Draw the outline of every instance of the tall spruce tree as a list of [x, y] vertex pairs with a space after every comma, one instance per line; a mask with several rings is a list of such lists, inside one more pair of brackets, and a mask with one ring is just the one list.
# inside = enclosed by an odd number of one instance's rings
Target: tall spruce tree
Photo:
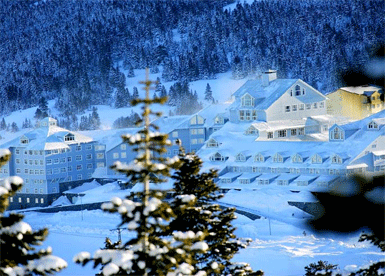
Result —
[[[48, 232], [46, 228], [36, 231], [32, 230], [31, 226], [27, 223], [23, 222], [23, 215], [18, 213], [9, 212], [5, 213], [9, 205], [9, 198], [14, 196], [19, 189], [20, 191], [22, 184], [22, 179], [18, 177], [11, 177], [0, 182], [0, 275], [49, 275], [61, 270], [68, 265], [65, 261], [58, 257], [51, 255], [52, 250], [51, 248], [36, 250], [35, 246], [40, 246], [47, 236]], [[0, 155], [0, 166], [2, 166], [10, 159], [10, 152], [7, 150], [1, 150]]]
[[[214, 181], [217, 176], [217, 172], [213, 170], [206, 172], [200, 172], [202, 165], [202, 161], [196, 154], [185, 154], [184, 150], [181, 146], [179, 153], [179, 158], [182, 164], [175, 172], [172, 177], [175, 180], [174, 185], [175, 198], [169, 203], [177, 216], [170, 224], [170, 229], [180, 231], [206, 232], [207, 234], [204, 240], [209, 246], [207, 251], [196, 256], [197, 261], [195, 267], [205, 271], [207, 275], [263, 275], [262, 271], [253, 272], [250, 266], [246, 263], [232, 263], [231, 260], [235, 253], [249, 244], [249, 240], [241, 242], [234, 234], [235, 229], [232, 225], [232, 221], [236, 218], [234, 208], [229, 208], [221, 207], [214, 202], [223, 197]], [[186, 194], [195, 195], [196, 199], [194, 206], [181, 209], [179, 197]]]
[[205, 99], [206, 101], [213, 102], [214, 102], [214, 99], [212, 94], [211, 85], [210, 87], [209, 83], [207, 83], [205, 91], [204, 95], [205, 94], [204, 100]]
[[[136, 183], [143, 186], [143, 191], [132, 193], [124, 199], [114, 198], [108, 203], [102, 205], [102, 209], [111, 213], [119, 213], [121, 221], [118, 227], [125, 227], [130, 231], [135, 232], [135, 237], [111, 249], [103, 249], [96, 251], [92, 258], [88, 252], [81, 252], [73, 259], [78, 263], [85, 264], [91, 261], [96, 266], [101, 264], [102, 268], [101, 275], [189, 275], [194, 274], [195, 254], [204, 252], [207, 248], [207, 244], [203, 241], [204, 233], [200, 231], [172, 231], [172, 237], [162, 238], [161, 232], [170, 232], [168, 221], [172, 220], [175, 216], [170, 205], [163, 200], [166, 193], [156, 190], [149, 190], [149, 182], [159, 184], [170, 176], [170, 170], [178, 167], [180, 162], [178, 157], [166, 158], [161, 155], [167, 152], [166, 146], [171, 144], [166, 135], [157, 132], [158, 128], [150, 123], [150, 115], [161, 116], [160, 112], [151, 112], [150, 105], [156, 103], [162, 104], [166, 102], [166, 98], [149, 99], [149, 91], [153, 82], [148, 80], [148, 73], [147, 80], [141, 83], [145, 84], [146, 99], [133, 99], [132, 106], [142, 105], [142, 119], [138, 120], [137, 125], [145, 125], [135, 135], [123, 135], [123, 141], [131, 146], [138, 156], [129, 164], [115, 163], [112, 167], [121, 173], [125, 173], [131, 183]], [[180, 196], [182, 206], [177, 206], [182, 210], [194, 203], [195, 197], [190, 195]]]

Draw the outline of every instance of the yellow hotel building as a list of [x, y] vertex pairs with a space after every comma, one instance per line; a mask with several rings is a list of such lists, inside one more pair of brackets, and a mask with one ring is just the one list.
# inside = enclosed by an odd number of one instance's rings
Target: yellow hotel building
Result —
[[337, 90], [326, 95], [328, 97], [327, 104], [327, 113], [332, 115], [341, 116], [357, 120], [361, 119], [385, 109], [384, 96], [384, 92], [382, 88], [378, 86], [368, 85], [363, 86], [353, 87], [344, 87]]

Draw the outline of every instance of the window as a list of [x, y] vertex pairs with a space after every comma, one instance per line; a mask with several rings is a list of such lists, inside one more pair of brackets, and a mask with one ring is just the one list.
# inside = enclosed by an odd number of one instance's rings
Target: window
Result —
[[278, 137], [280, 138], [288, 136], [287, 135], [287, 130], [278, 130]]
[[38, 160], [34, 160], [34, 164], [37, 165], [39, 164], [39, 161]]
[[296, 136], [297, 134], [297, 129], [291, 129], [291, 133], [290, 131], [291, 135], [292, 136]]
[[299, 110], [304, 110], [304, 104], [299, 104]]
[[196, 135], [197, 133], [197, 129], [190, 129], [190, 134], [192, 135]]
[[58, 174], [59, 173], [59, 169], [58, 168], [54, 168], [53, 172], [54, 174]]
[[321, 157], [317, 155], [313, 155], [311, 160], [313, 164], [314, 163], [322, 163], [322, 158]]
[[65, 173], [66, 171], [66, 167], [62, 167], [61, 169], [61, 173]]
[[116, 159], [120, 158], [119, 157], [119, 153], [115, 152], [113, 154], [113, 158]]
[[59, 159], [57, 158], [54, 159], [54, 164], [58, 164], [59, 163]]
[[246, 133], [244, 134], [249, 135], [258, 135], [258, 130], [256, 129], [252, 126], [250, 126], [246, 131]]
[[30, 198], [26, 198], [26, 203], [30, 203]]
[[292, 162], [295, 163], [302, 163], [303, 160], [302, 157], [296, 154], [296, 156], [295, 154], [292, 158]]
[[33, 165], [33, 160], [27, 160], [29, 161], [29, 165]]
[[257, 154], [256, 156], [255, 154], [254, 161], [257, 162], [264, 162], [264, 158], [261, 154]]
[[29, 173], [29, 174], [33, 175], [34, 174], [34, 170], [30, 170]]
[[47, 169], [47, 175], [52, 175], [52, 169]]
[[298, 135], [305, 135], [305, 129], [303, 128], [299, 128], [298, 131]]
[[66, 161], [66, 158], [64, 157], [62, 158], [61, 158], [60, 162], [63, 163], [67, 162]]
[[191, 144], [197, 144], [197, 139], [191, 139]]
[[77, 175], [77, 180], [82, 180], [82, 175], [80, 174]]
[[21, 144], [28, 144], [28, 139], [24, 138], [23, 137], [20, 141]]
[[70, 155], [68, 158], [67, 156], [67, 161], [70, 162], [72, 162], [72, 157]]
[[257, 114], [256, 110], [240, 110], [239, 113], [239, 119], [242, 121], [246, 120], [247, 121], [253, 120], [257, 120]]
[[79, 170], [77, 171], [82, 170], [82, 165], [77, 165], [76, 168], [76, 170]]
[[332, 130], [331, 135], [331, 139], [334, 140], [342, 140], [344, 139], [344, 135], [342, 131], [342, 130], [337, 127], [336, 127]]
[[16, 173], [21, 173], [21, 169], [19, 167], [17, 170], [16, 168]]
[[332, 163], [337, 164], [341, 164], [342, 163], [342, 159], [338, 156], [333, 156], [332, 159]]
[[82, 150], [82, 146], [81, 145], [77, 145], [76, 147], [76, 151], [81, 151]]
[[250, 180], [248, 179], [239, 179], [239, 183], [242, 184], [250, 184]]
[[40, 175], [44, 175], [44, 170], [40, 170]]
[[247, 94], [243, 96], [241, 100], [242, 104], [242, 106], [254, 106], [254, 98], [248, 94]]
[[210, 158], [211, 161], [222, 161], [224, 160], [223, 156], [219, 153], [217, 153], [212, 156]]
[[71, 172], [72, 170], [72, 166], [68, 166], [68, 172]]
[[92, 169], [93, 168], [93, 164], [92, 163], [88, 163], [87, 165], [87, 169]]
[[201, 129], [197, 129], [197, 134], [203, 135], [204, 133], [204, 129], [200, 128]]
[[283, 161], [283, 157], [280, 155], [278, 154], [274, 156], [273, 161], [273, 162], [278, 163], [282, 163]]
[[324, 108], [325, 105], [324, 102], [320, 102], [319, 104], [319, 108]]
[[173, 131], [172, 133], [172, 137], [175, 138], [179, 137], [178, 136], [178, 132], [177, 131]]
[[236, 157], [236, 161], [241, 162], [247, 161], [246, 160], [246, 159], [244, 155], [242, 154], [238, 154]]
[[75, 139], [74, 135], [72, 134], [68, 134], [66, 135], [64, 140], [67, 141], [74, 141]]
[[105, 146], [103, 145], [95, 145], [95, 149], [96, 151], [105, 150]]
[[199, 138], [197, 142], [199, 143], [197, 144], [203, 144], [204, 143], [204, 139], [203, 138]]
[[121, 152], [121, 158], [126, 158], [127, 157], [127, 153], [125, 152]]
[[77, 160], [75, 161], [81, 161], [82, 159], [82, 155], [77, 155], [75, 159]]
[[24, 164], [28, 165], [26, 164], [28, 164], [28, 159], [24, 159]]
[[29, 170], [27, 169], [25, 169], [24, 172], [26, 174], [28, 174]]
[[368, 129], [378, 129], [378, 125], [374, 122], [370, 122], [368, 125]]
[[20, 164], [20, 159], [16, 159], [16, 164]]
[[273, 132], [267, 132], [267, 139], [273, 139]]
[[219, 146], [217, 141], [213, 140], [215, 139], [210, 139], [207, 144], [208, 149], [209, 148], [218, 147]]
[[285, 112], [290, 112], [290, 106], [286, 106], [285, 108]]
[[224, 124], [224, 119], [222, 117], [218, 116], [216, 118], [215, 116], [214, 123], [217, 124]]
[[292, 109], [293, 113], [295, 111], [297, 111], [297, 105], [292, 105]]
[[44, 198], [41, 198], [40, 201], [41, 204], [44, 204]]
[[301, 87], [298, 85], [296, 85], [295, 88], [295, 96], [300, 96], [301, 94]]
[[92, 145], [91, 144], [87, 144], [86, 146], [86, 150], [91, 150], [92, 149]]
[[16, 149], [15, 152], [15, 154], [20, 154], [20, 150], [18, 149]]
[[87, 154], [86, 157], [87, 160], [91, 160], [92, 158], [92, 154]]
[[307, 110], [311, 109], [311, 104], [306, 104], [306, 108]]
[[316, 109], [317, 109], [317, 103], [313, 103], [313, 108]]

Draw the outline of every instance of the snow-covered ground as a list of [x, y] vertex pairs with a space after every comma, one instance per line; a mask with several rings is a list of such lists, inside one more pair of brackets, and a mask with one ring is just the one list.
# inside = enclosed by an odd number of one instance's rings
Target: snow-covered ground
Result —
[[[264, 188], [259, 191], [235, 191], [227, 193], [221, 202], [241, 206], [257, 211], [261, 214], [271, 217], [271, 219], [265, 218], [253, 221], [242, 215], [237, 215], [235, 222], [237, 236], [243, 238], [252, 238], [252, 244], [234, 257], [234, 261], [247, 262], [256, 270], [261, 268], [267, 276], [280, 276], [303, 275], [305, 265], [322, 260], [334, 264], [338, 264], [341, 271], [348, 272], [352, 267], [365, 265], [377, 260], [385, 258], [379, 249], [367, 243], [358, 243], [359, 232], [341, 236], [336, 234], [322, 235], [314, 232], [305, 226], [302, 211], [287, 205], [286, 201], [289, 191], [277, 191]], [[53, 254], [67, 260], [69, 267], [58, 274], [64, 276], [93, 275], [99, 270], [95, 270], [90, 266], [82, 267], [72, 262], [72, 258], [81, 251], [93, 252], [103, 246], [106, 236], [115, 242], [118, 238], [116, 228], [120, 221], [118, 215], [106, 213], [100, 210], [84, 211], [74, 212], [62, 212], [51, 214], [27, 212], [25, 219], [34, 229], [49, 227], [50, 233], [43, 246], [52, 246]], [[117, 183], [113, 183], [102, 186], [86, 184], [83, 186], [91, 189], [81, 190], [85, 195], [82, 199], [83, 203], [107, 201], [116, 195], [122, 197], [129, 192], [120, 190]], [[133, 235], [126, 231], [122, 231], [122, 241], [126, 241]], [[274, 199], [266, 198], [269, 193]], [[294, 201], [298, 194], [293, 194]]]

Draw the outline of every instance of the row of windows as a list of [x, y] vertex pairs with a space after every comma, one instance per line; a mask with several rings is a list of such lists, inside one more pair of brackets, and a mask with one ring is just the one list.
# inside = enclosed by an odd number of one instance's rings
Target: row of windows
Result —
[[292, 105], [291, 106], [289, 105], [285, 106], [285, 112], [294, 112], [298, 110], [304, 110], [306, 106], [306, 108], [307, 110], [320, 108], [324, 108], [325, 106], [324, 102], [320, 102], [318, 106], [318, 103], [316, 102], [312, 104], [309, 103], [305, 105], [306, 104]]
[[[120, 153], [117, 152], [113, 153], [113, 157], [114, 159], [118, 159], [119, 158], [119, 154]], [[120, 155], [121, 158], [127, 158], [127, 153], [125, 152], [121, 152]]]
[[205, 140], [202, 138], [198, 139], [191, 139], [191, 144], [203, 144]]
[[[282, 163], [286, 160], [290, 158], [291, 157], [285, 157], [279, 154], [275, 155], [272, 157], [274, 163]], [[322, 163], [328, 158], [322, 158], [321, 156], [317, 155], [313, 155], [310, 160], [311, 160], [311, 163]], [[226, 158], [219, 153], [216, 153], [210, 157], [211, 162], [212, 161], [224, 161]], [[344, 159], [339, 156], [335, 155], [331, 157], [331, 163], [334, 164], [342, 164]], [[302, 163], [304, 162], [304, 158], [302, 156], [298, 155], [293, 155], [290, 160], [294, 163]], [[254, 162], [264, 162], [270, 157], [264, 157], [264, 156], [260, 154], [256, 154], [254, 157]], [[242, 154], [238, 154], [235, 159], [236, 161], [240, 161], [244, 162], [248, 159]]]
[[[42, 150], [24, 150], [24, 155], [43, 155], [44, 153], [44, 151]], [[19, 153], [20, 155], [22, 151], [19, 149], [15, 149], [15, 154], [19, 155]]]
[[239, 110], [239, 117], [240, 121], [244, 121], [257, 120], [257, 111], [255, 110]]
[[[342, 170], [338, 169], [322, 169], [322, 170], [318, 168], [285, 168], [263, 167], [252, 167], [251, 170], [254, 173], [280, 173], [301, 174], [317, 174], [326, 173], [330, 175], [340, 175], [346, 172], [348, 173], [349, 172], [343, 169]], [[242, 172], [246, 170], [248, 168], [237, 167], [233, 167], [232, 170], [234, 172]], [[359, 172], [363, 172], [365, 169], [360, 168]], [[356, 173], [359, 171], [353, 171]]]
[[[44, 204], [44, 198], [40, 198], [40, 201], [39, 200], [39, 198], [35, 198], [35, 204], [39, 204], [39, 201], [40, 203], [40, 204]], [[30, 203], [30, 199], [28, 196], [25, 200], [26, 203]], [[22, 199], [20, 196], [18, 199], [18, 203], [23, 203]], [[14, 200], [13, 197], [11, 197], [9, 198], [11, 203], [15, 201]]]
[[190, 134], [193, 135], [203, 135], [204, 133], [204, 129], [202, 128], [196, 128], [198, 129], [193, 128], [195, 129], [190, 129]]
[[[69, 167], [64, 167], [51, 169], [47, 169], [47, 175], [49, 175], [61, 173], [72, 172], [73, 168], [72, 166], [67, 166]], [[76, 165], [76, 170], [78, 171], [83, 169], [83, 165], [79, 164], [80, 165]], [[87, 169], [93, 169], [93, 165], [92, 163], [88, 163], [86, 166]]]

